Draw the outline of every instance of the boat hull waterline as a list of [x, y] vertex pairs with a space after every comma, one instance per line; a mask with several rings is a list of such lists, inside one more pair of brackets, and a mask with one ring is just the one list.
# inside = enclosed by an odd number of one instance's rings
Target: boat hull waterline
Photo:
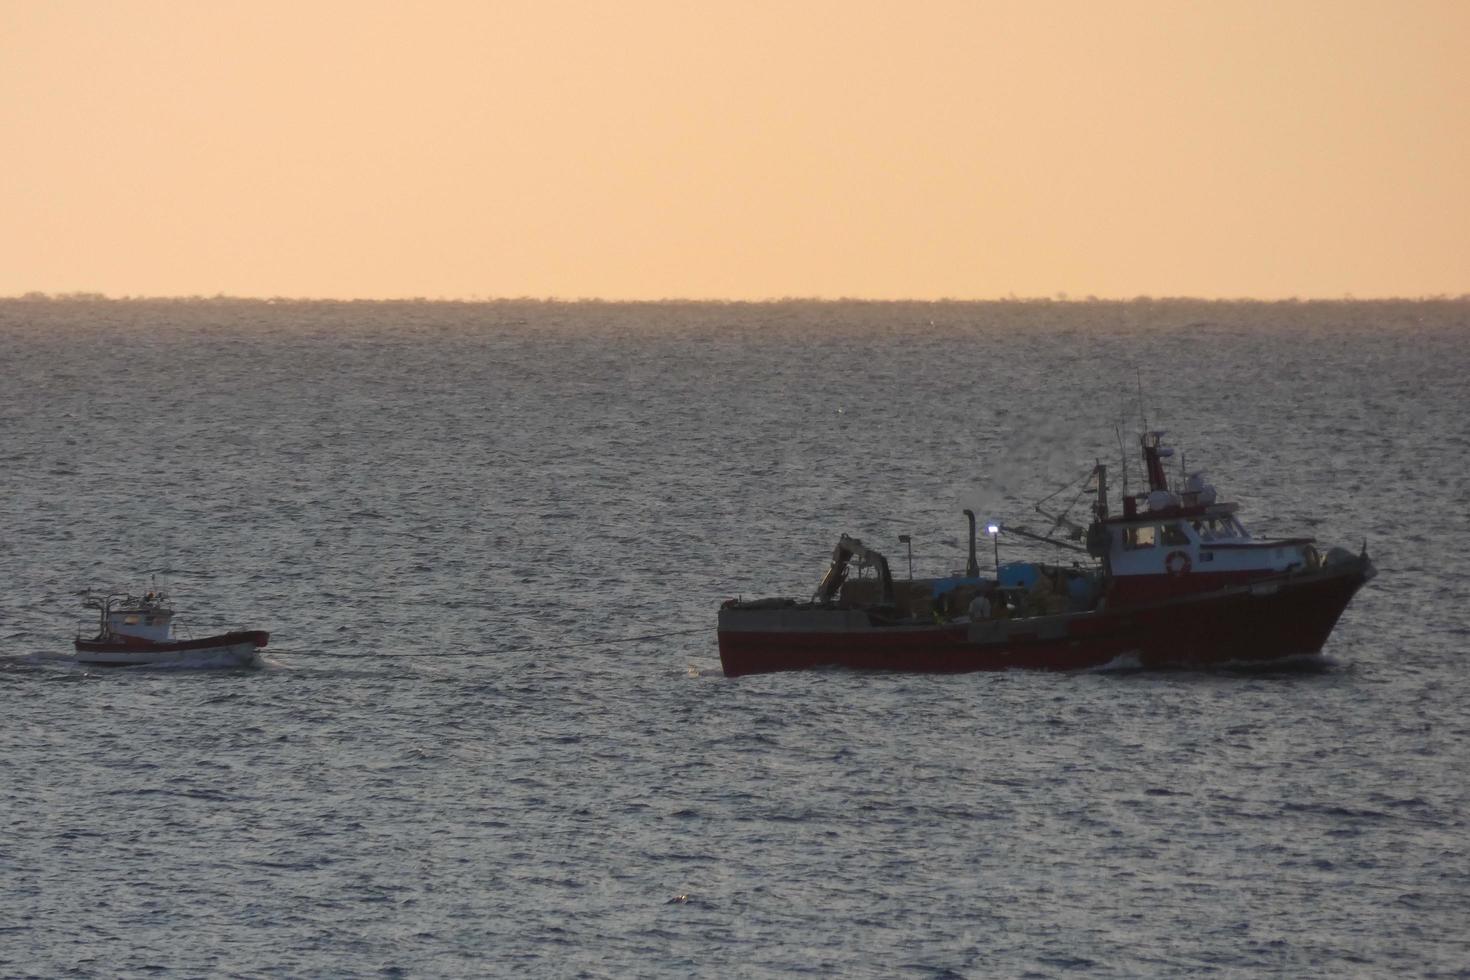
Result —
[[262, 630], [244, 630], [192, 640], [152, 642], [131, 637], [114, 636], [106, 639], [79, 639], [75, 640], [76, 658], [79, 663], [94, 666], [154, 666], [203, 660], [221, 663], [245, 665], [254, 661], [258, 650], [267, 646], [270, 633]]
[[723, 671], [730, 676], [834, 666], [868, 670], [944, 673], [1015, 669], [1076, 670], [1122, 665], [1144, 668], [1203, 668], [1271, 662], [1320, 653], [1342, 612], [1360, 587], [1376, 573], [1366, 554], [1319, 569], [1262, 579], [1213, 591], [1121, 607], [1027, 618], [933, 623], [886, 622], [872, 610], [794, 601], [732, 602], [720, 610], [718, 640]]

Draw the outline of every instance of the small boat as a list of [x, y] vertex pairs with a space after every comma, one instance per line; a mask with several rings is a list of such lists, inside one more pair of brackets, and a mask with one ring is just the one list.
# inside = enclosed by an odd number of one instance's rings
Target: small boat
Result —
[[1182, 473], [1171, 488], [1162, 461], [1173, 453], [1156, 430], [1139, 437], [1148, 490], [1128, 495], [1125, 464], [1121, 514], [1109, 510], [1106, 466], [1097, 464], [1077, 497], [1095, 493], [1088, 527], [1037, 507], [1053, 524], [1045, 535], [1007, 526], [1005, 532], [1085, 555], [1072, 563], [999, 562], [999, 524], [986, 528], [996, 542], [996, 574], [982, 577], [977, 559], [975, 514], [969, 510], [969, 558], [966, 570], [941, 578], [895, 581], [884, 555], [843, 534], [824, 578], [813, 597], [726, 600], [718, 613], [718, 645], [726, 676], [830, 666], [909, 672], [955, 672], [1022, 668], [1049, 669], [1207, 667], [1260, 664], [1319, 654], [1352, 596], [1376, 574], [1365, 545], [1357, 555], [1340, 547], [1321, 553], [1312, 538], [1256, 539], [1240, 523], [1237, 504], [1220, 501], [1202, 473]]
[[75, 641], [76, 659], [83, 664], [102, 666], [164, 665], [199, 660], [220, 664], [248, 665], [255, 660], [257, 650], [268, 645], [269, 632], [261, 630], [241, 630], [194, 639], [179, 639], [173, 635], [173, 611], [164, 592], [151, 589], [140, 596], [124, 593], [89, 595], [84, 602], [85, 607], [98, 610], [100, 619], [99, 633], [93, 638], [77, 637]]

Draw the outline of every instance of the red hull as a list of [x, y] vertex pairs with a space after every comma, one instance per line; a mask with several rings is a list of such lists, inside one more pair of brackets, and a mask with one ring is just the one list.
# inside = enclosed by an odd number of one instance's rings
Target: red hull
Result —
[[1074, 670], [1124, 663], [1146, 668], [1201, 667], [1272, 661], [1319, 652], [1352, 596], [1373, 573], [1371, 563], [1365, 557], [1319, 571], [1260, 580], [1255, 583], [1093, 612], [976, 623], [887, 625], [867, 611], [797, 604], [783, 607], [767, 603], [729, 604], [720, 612], [719, 647], [726, 676], [831, 666], [861, 669], [933, 673], [1012, 669]]
[[213, 649], [232, 646], [243, 643], [251, 643], [258, 648], [267, 647], [270, 633], [263, 630], [248, 630], [216, 635], [198, 639], [157, 642], [135, 637], [115, 636], [104, 639], [76, 639], [74, 648], [80, 653], [122, 653], [145, 652], [168, 653], [204, 652]]

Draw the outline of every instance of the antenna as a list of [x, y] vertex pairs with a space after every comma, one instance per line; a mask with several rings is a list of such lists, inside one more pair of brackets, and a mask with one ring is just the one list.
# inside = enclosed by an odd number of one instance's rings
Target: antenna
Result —
[[1145, 434], [1148, 430], [1145, 411], [1144, 396], [1141, 381], [1141, 370], [1135, 367], [1138, 391], [1138, 404], [1142, 429]]
[[1127, 453], [1123, 441], [1121, 433], [1121, 423], [1115, 426], [1115, 435], [1119, 444], [1122, 467], [1122, 495], [1125, 499], [1129, 496], [1128, 483], [1128, 474]]

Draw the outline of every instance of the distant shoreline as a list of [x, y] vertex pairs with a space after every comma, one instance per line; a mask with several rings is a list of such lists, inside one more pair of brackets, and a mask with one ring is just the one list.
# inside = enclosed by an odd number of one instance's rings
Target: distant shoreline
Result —
[[1400, 303], [1470, 304], [1470, 294], [1405, 297], [1352, 297], [1221, 298], [1178, 296], [1117, 298], [1075, 297], [1063, 294], [1050, 297], [934, 298], [907, 298], [787, 297], [756, 299], [690, 298], [624, 299], [545, 297], [411, 297], [383, 298], [204, 296], [117, 296], [88, 292], [54, 293], [30, 292], [20, 295], [0, 296], [0, 304], [100, 303], [109, 304], [290, 305], [370, 305], [543, 306], [552, 305], [665, 306], [760, 306], [807, 305], [936, 306], [1082, 305], [1114, 306], [1188, 304], [1253, 305], [1362, 305]]

